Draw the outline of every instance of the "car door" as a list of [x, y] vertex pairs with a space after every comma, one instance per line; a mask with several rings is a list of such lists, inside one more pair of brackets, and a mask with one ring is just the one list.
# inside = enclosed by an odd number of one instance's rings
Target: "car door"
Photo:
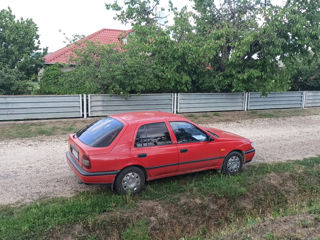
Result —
[[172, 121], [170, 125], [175, 135], [177, 142], [177, 146], [179, 154], [179, 167], [178, 171], [181, 172], [190, 171], [219, 166], [224, 157], [219, 150], [217, 145], [212, 138], [207, 133], [200, 129], [196, 126], [188, 122], [180, 121]]
[[176, 144], [172, 144], [172, 137], [169, 132], [167, 126], [165, 122], [155, 122], [151, 123], [138, 125], [137, 130], [135, 136], [134, 146], [132, 149], [133, 156], [135, 156], [139, 162], [143, 165], [148, 172], [149, 177], [154, 177], [158, 176], [172, 173], [177, 171], [179, 162], [179, 156]]

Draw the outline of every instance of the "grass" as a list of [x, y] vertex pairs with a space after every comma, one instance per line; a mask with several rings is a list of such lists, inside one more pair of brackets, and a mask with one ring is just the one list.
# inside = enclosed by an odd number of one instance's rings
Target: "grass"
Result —
[[19, 138], [29, 138], [41, 136], [50, 136], [63, 135], [74, 132], [78, 130], [96, 119], [84, 119], [82, 120], [53, 120], [34, 122], [36, 121], [28, 122], [15, 122], [1, 123], [0, 126], [1, 135], [0, 136], [0, 140], [14, 139]]
[[[57, 120], [28, 121], [24, 122], [0, 122], [0, 140], [23, 138], [29, 138], [41, 136], [52, 136], [63, 135], [74, 132], [97, 119], [98, 118], [92, 118], [88, 119], [79, 119]], [[320, 108], [311, 108], [307, 109], [293, 109], [271, 110], [259, 110], [231, 112], [215, 112], [195, 113], [181, 114], [199, 124], [212, 124], [216, 122], [236, 121], [249, 119], [262, 118], [274, 118], [298, 116], [316, 115], [320, 115]]]
[[320, 115], [320, 108], [310, 108], [306, 109], [284, 109], [262, 110], [239, 111], [223, 112], [213, 112], [199, 113], [195, 113], [181, 114], [188, 118], [195, 121], [199, 124], [208, 124], [218, 122], [226, 122], [244, 120], [262, 118], [277, 118], [290, 117], [299, 116]]
[[[86, 239], [100, 239], [109, 234], [113, 236], [120, 236], [124, 239], [144, 239], [157, 237], [174, 239], [183, 237], [195, 239], [202, 239], [209, 236], [218, 238], [220, 233], [232, 226], [252, 226], [261, 221], [264, 217], [271, 216], [275, 218], [304, 211], [308, 213], [316, 214], [320, 217], [320, 157], [293, 162], [252, 165], [246, 166], [241, 174], [234, 176], [226, 176], [210, 171], [168, 178], [149, 182], [143, 192], [135, 196], [120, 196], [113, 193], [107, 188], [93, 193], [83, 192], [73, 197], [67, 198], [56, 198], [35, 202], [29, 205], [20, 207], [2, 206], [0, 210], [0, 239], [31, 239], [64, 238], [66, 234], [72, 234], [73, 238]], [[150, 227], [151, 219], [159, 224], [158, 228]], [[181, 227], [188, 225], [189, 232], [184, 232]], [[309, 226], [310, 222], [301, 222], [300, 226]], [[168, 217], [162, 217], [161, 212], [167, 212]], [[143, 203], [147, 202], [152, 203], [153, 208]], [[77, 225], [81, 230], [72, 231]], [[214, 236], [210, 229], [215, 229]]]

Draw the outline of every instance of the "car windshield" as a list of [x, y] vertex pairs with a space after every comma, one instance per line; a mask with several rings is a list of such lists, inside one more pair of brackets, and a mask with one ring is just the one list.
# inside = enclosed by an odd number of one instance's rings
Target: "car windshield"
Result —
[[119, 121], [110, 117], [109, 117], [102, 119], [95, 122], [87, 126], [76, 133], [76, 135], [81, 142], [89, 146], [94, 147], [106, 147], [110, 145], [121, 131], [123, 127], [123, 124]]

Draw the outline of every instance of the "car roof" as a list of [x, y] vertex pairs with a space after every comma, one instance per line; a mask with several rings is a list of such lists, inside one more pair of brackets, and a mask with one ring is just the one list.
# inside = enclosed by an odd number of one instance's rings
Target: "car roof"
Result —
[[116, 114], [110, 115], [110, 117], [114, 117], [122, 120], [128, 123], [134, 123], [144, 121], [162, 121], [166, 120], [177, 121], [183, 121], [187, 120], [183, 117], [172, 113], [157, 111], [146, 111], [142, 112], [129, 112]]

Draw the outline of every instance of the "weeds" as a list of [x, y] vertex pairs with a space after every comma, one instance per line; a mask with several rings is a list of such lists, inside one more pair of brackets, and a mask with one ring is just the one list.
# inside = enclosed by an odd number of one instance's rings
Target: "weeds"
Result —
[[122, 234], [122, 239], [127, 240], [151, 240], [151, 239], [148, 234], [148, 228], [146, 224], [146, 222], [143, 218], [143, 220], [136, 222], [132, 225], [127, 228]]
[[[255, 165], [245, 167], [243, 172], [235, 176], [227, 176], [209, 171], [163, 179], [147, 183], [146, 189], [136, 196], [129, 195], [119, 196], [106, 189], [91, 193], [82, 193], [70, 198], [56, 198], [44, 201], [39, 201], [26, 206], [16, 208], [4, 206], [0, 208], [0, 239], [32, 239], [47, 238], [53, 234], [58, 240], [63, 232], [69, 232], [69, 228], [76, 224], [81, 224], [80, 236], [85, 236], [81, 239], [99, 239], [109, 233], [127, 239], [147, 239], [155, 236], [173, 239], [190, 236], [185, 239], [202, 239], [212, 234], [210, 228], [218, 232], [226, 228], [230, 229], [245, 226], [250, 227], [260, 222], [266, 216], [271, 216], [275, 219], [283, 216], [305, 212], [315, 215], [315, 221], [320, 219], [319, 187], [320, 183], [320, 157], [293, 162]], [[156, 231], [149, 228], [152, 221], [157, 223]], [[148, 201], [156, 205], [152, 207], [143, 205], [144, 201]], [[183, 231], [184, 225], [188, 225], [188, 234]], [[301, 222], [301, 226], [309, 226], [310, 222]], [[270, 235], [266, 235], [265, 239], [278, 239]]]
[[70, 121], [63, 122], [57, 121], [47, 121], [49, 122], [29, 123], [16, 123], [6, 124], [0, 125], [0, 129], [1, 133], [0, 139], [28, 138], [40, 136], [46, 136], [63, 135], [74, 132], [81, 128], [86, 123], [81, 123], [81, 121], [74, 122]]

